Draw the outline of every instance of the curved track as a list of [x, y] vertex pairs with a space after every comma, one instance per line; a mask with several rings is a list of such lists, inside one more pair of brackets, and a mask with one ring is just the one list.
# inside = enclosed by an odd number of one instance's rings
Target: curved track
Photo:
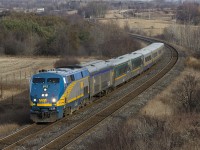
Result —
[[[127, 103], [136, 97], [152, 85], [158, 80], [164, 76], [176, 63], [178, 59], [178, 54], [175, 48], [174, 48], [169, 44], [163, 41], [160, 41], [166, 44], [165, 45], [170, 51], [171, 49], [171, 58], [168, 64], [161, 71], [146, 82], [133, 91], [125, 95], [114, 103], [113, 103], [84, 121], [80, 123], [66, 132], [56, 138], [52, 141], [46, 145], [45, 145], [40, 149], [60, 149], [66, 147], [75, 140], [83, 135], [101, 122], [105, 119], [110, 116], [115, 112], [122, 107]], [[2, 139], [0, 139], [0, 149], [14, 149], [15, 147], [23, 145], [24, 141], [28, 141], [30, 139], [43, 132], [45, 132], [55, 125], [60, 124], [62, 123], [63, 119], [61, 120], [51, 124], [33, 124], [13, 134]], [[146, 38], [138, 35], [130, 35], [134, 37], [148, 42], [154, 42], [159, 41], [155, 39]], [[116, 92], [121, 89], [119, 88], [113, 92]], [[106, 99], [106, 96], [102, 98], [102, 99]]]
[[[46, 145], [45, 145], [41, 148], [42, 150], [49, 149], [58, 149], [67, 148], [67, 146], [77, 139], [82, 136], [84, 136], [84, 132], [85, 133], [91, 130], [97, 125], [105, 119], [112, 115], [112, 114], [118, 110], [130, 101], [136, 97], [160, 79], [167, 73], [171, 70], [176, 63], [178, 59], [178, 53], [176, 49], [170, 45], [166, 43], [165, 42], [165, 46], [170, 50], [171, 50], [171, 58], [169, 63], [157, 74], [133, 91], [129, 93], [122, 98], [117, 101], [91, 117], [80, 124], [71, 129], [67, 132], [58, 137]], [[141, 37], [143, 36], [131, 35], [142, 40], [147, 40], [145, 41], [154, 42], [158, 40]]]

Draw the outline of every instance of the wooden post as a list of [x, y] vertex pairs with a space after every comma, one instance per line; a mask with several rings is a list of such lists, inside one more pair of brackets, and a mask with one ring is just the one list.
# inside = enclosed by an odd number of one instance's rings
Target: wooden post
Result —
[[21, 70], [20, 73], [20, 92], [21, 90], [21, 81], [22, 83], [21, 78]]
[[14, 98], [12, 93], [12, 106], [14, 103]]
[[5, 86], [7, 86], [7, 82], [8, 78], [7, 80], [8, 76], [6, 74], [6, 81]]
[[1, 98], [3, 98], [3, 86], [1, 82]]
[[3, 98], [3, 78], [1, 76], [1, 98]]

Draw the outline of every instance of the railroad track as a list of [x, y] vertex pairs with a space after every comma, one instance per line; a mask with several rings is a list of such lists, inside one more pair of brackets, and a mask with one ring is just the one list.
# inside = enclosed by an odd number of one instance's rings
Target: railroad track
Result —
[[[53, 140], [49, 143], [40, 148], [41, 150], [52, 149], [64, 149], [68, 147], [72, 142], [81, 137], [86, 133], [90, 131], [96, 126], [104, 120], [109, 117], [115, 112], [118, 110], [130, 101], [135, 98], [164, 76], [167, 73], [171, 70], [176, 63], [178, 59], [178, 53], [175, 48], [170, 45], [166, 43], [165, 42], [165, 46], [170, 50], [171, 50], [171, 58], [168, 64], [158, 73], [150, 79], [138, 87], [138, 88], [122, 97], [122, 98], [118, 100], [114, 103], [107, 107], [101, 111], [95, 114], [91, 117], [80, 124], [71, 129], [67, 132], [59, 136], [55, 139]], [[140, 36], [136, 37], [139, 38], [143, 40], [151, 41], [155, 42], [157, 40], [153, 39], [148, 39], [144, 37]]]
[[[91, 130], [97, 125], [122, 107], [127, 103], [136, 97], [157, 81], [159, 79], [163, 76], [173, 67], [176, 62], [178, 58], [178, 54], [174, 48], [166, 43], [165, 43], [167, 47], [171, 50], [171, 59], [165, 68], [164, 68], [157, 74], [139, 87], [135, 90], [125, 95], [121, 98], [104, 109], [98, 112], [92, 116], [73, 127], [66, 132], [58, 136], [53, 140], [47, 144], [40, 148], [41, 149], [60, 149], [65, 148], [71, 143], [75, 140]], [[0, 149], [13, 149], [19, 146], [19, 147], [23, 146], [24, 142], [25, 142], [35, 137], [36, 139], [36, 135], [38, 135], [43, 132], [47, 132], [54, 126], [60, 124], [67, 121], [67, 118], [63, 119], [51, 124], [34, 124], [18, 132], [0, 140]], [[135, 35], [130, 35], [139, 39], [144, 40], [148, 42], [155, 42], [155, 39], [151, 39], [145, 38], [141, 36]], [[110, 95], [104, 96], [106, 97], [101, 98], [96, 102], [99, 103], [108, 97]], [[114, 91], [114, 93], [115, 93], [120, 90], [123, 86]], [[88, 108], [87, 107], [82, 110], [83, 111]], [[131, 84], [132, 80], [131, 82], [126, 84]], [[90, 105], [94, 105], [96, 104], [92, 104]]]
[[4, 138], [0, 139], [0, 149], [11, 149], [18, 145], [19, 143], [24, 141], [31, 137], [32, 136], [36, 134], [38, 134], [43, 131], [43, 130], [47, 128], [50, 128], [54, 125], [52, 124], [37, 124], [35, 123], [31, 125], [20, 130], [19, 131], [12, 134]]

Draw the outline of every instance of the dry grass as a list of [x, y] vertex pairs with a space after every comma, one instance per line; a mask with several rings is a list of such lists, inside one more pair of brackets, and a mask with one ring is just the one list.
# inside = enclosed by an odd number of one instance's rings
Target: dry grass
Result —
[[4, 125], [0, 125], [0, 137], [1, 137], [7, 134], [8, 133], [10, 133], [15, 130], [19, 128], [20, 126], [17, 124], [6, 124]]
[[180, 76], [176, 78], [172, 84], [167, 87], [167, 89], [162, 92], [149, 102], [140, 112], [137, 116], [133, 116], [129, 118], [121, 124], [110, 125], [112, 126], [107, 128], [108, 130], [104, 139], [96, 139], [93, 143], [89, 145], [89, 149], [96, 149], [98, 150], [103, 149], [107, 150], [114, 149], [139, 150], [143, 149], [156, 150], [165, 149], [186, 150], [190, 149], [195, 150], [200, 149], [200, 114], [197, 112], [187, 112], [181, 111], [179, 102], [176, 98], [178, 97], [176, 92], [179, 87], [180, 83], [184, 82], [188, 74], [193, 76], [200, 81], [200, 72], [194, 69], [186, 68], [180, 75]]
[[158, 100], [153, 100], [151, 101], [141, 110], [142, 114], [149, 114], [147, 115], [152, 116], [160, 118], [160, 117], [162, 118], [164, 116], [171, 116], [174, 112], [173, 113], [173, 108], [169, 106], [170, 105], [164, 103], [161, 99], [163, 99], [164, 95], [156, 97]]
[[156, 117], [154, 116], [161, 117], [175, 115], [173, 114], [177, 112], [176, 111], [178, 103], [176, 99], [173, 99], [176, 97], [174, 97], [176, 93], [173, 92], [177, 90], [176, 89], [178, 85], [182, 80], [183, 82], [184, 77], [189, 74], [194, 76], [198, 79], [200, 75], [200, 72], [196, 71], [193, 69], [186, 68], [182, 73], [181, 73], [179, 77], [178, 77], [162, 92], [158, 95], [145, 106], [141, 111], [142, 114], [147, 114], [150, 116]]
[[18, 128], [22, 126], [30, 123], [29, 114], [29, 106], [27, 105], [28, 99], [27, 102], [23, 102], [26, 104], [17, 104], [11, 105], [13, 104], [5, 104], [1, 103], [0, 110], [0, 137], [1, 137], [8, 134], [9, 133], [16, 130]]
[[196, 58], [192, 57], [189, 57], [186, 64], [187, 64], [188, 67], [193, 68], [199, 70], [200, 70], [200, 60]]
[[121, 124], [116, 124], [109, 127], [106, 136], [102, 139], [97, 140], [93, 143], [89, 145], [89, 149], [93, 149], [100, 150], [102, 149], [107, 150], [114, 149], [139, 150], [143, 149], [144, 150], [157, 150], [166, 149], [164, 150], [172, 149], [176, 149], [187, 150], [189, 145], [194, 148], [198, 148], [200, 140], [198, 138], [200, 134], [200, 130], [195, 124], [196, 120], [200, 119], [199, 114], [196, 118], [192, 118], [186, 115], [184, 116], [178, 115], [172, 116], [168, 118], [163, 119], [163, 120], [151, 117], [138, 115], [140, 116], [134, 116], [133, 118], [129, 118], [128, 120]]
[[[162, 34], [165, 28], [172, 24], [174, 22], [159, 20], [148, 20], [142, 19], [133, 18], [129, 19], [112, 19], [112, 21], [116, 22], [116, 24], [117, 24], [122, 28], [124, 28], [125, 25], [128, 25], [130, 28], [130, 30], [141, 30], [149, 36], [156, 36]], [[108, 23], [110, 20], [102, 20], [104, 19], [100, 20], [100, 22], [104, 23]]]
[[[0, 57], [0, 73], [2, 77], [8, 76], [8, 79], [12, 77], [13, 79], [13, 74], [16, 74], [15, 78], [19, 77], [19, 73], [21, 70], [22, 74], [21, 74], [23, 78], [25, 75], [25, 71], [27, 76], [31, 74], [27, 72], [31, 72], [32, 73], [41, 69], [49, 69], [53, 67], [56, 61], [57, 61], [61, 58], [45, 57], [35, 57], [30, 58], [24, 57], [10, 57], [4, 56], [6, 57]], [[83, 62], [88, 61], [96, 58], [90, 57], [80, 57], [79, 56], [78, 61]]]
[[58, 58], [47, 58], [37, 57], [33, 58], [25, 57], [12, 57], [2, 56], [4, 57], [0, 57], [0, 75], [1, 73], [0, 80], [0, 90], [2, 87], [3, 93], [0, 92], [1, 97], [0, 101], [12, 96], [16, 97], [15, 96], [28, 88], [29, 80], [32, 74], [34, 74], [38, 70], [44, 68], [52, 68], [56, 60], [58, 60]]
[[44, 68], [52, 67], [56, 60], [58, 60], [58, 58], [42, 58], [34, 57], [36, 58], [16, 57], [8, 57], [4, 56], [6, 57], [0, 57], [0, 72], [2, 77], [8, 75], [13, 75], [11, 74], [15, 73], [19, 74], [19, 71], [27, 72], [29, 71], [36, 70]]
[[156, 36], [162, 34], [165, 28], [170, 26], [170, 25], [174, 23], [174, 20], [171, 19], [172, 14], [165, 14], [162, 12], [151, 12], [149, 20], [149, 13], [147, 12], [143, 12], [145, 13], [138, 14], [138, 17], [134, 17], [124, 18], [125, 17], [121, 14], [126, 10], [117, 11], [119, 10], [114, 10], [110, 11], [106, 14], [105, 19], [101, 19], [100, 22], [105, 23], [112, 21], [116, 22], [121, 28], [123, 28], [127, 25], [129, 26], [131, 30], [136, 31], [134, 30], [139, 30], [143, 31], [146, 35], [151, 36]]

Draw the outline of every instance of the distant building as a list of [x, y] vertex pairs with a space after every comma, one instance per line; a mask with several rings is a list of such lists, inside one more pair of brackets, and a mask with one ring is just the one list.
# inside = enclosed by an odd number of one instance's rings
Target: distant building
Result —
[[20, 7], [13, 7], [13, 11], [18, 12], [25, 12], [26, 10], [24, 8]]
[[43, 8], [37, 8], [36, 11], [36, 13], [42, 13], [46, 10]]

